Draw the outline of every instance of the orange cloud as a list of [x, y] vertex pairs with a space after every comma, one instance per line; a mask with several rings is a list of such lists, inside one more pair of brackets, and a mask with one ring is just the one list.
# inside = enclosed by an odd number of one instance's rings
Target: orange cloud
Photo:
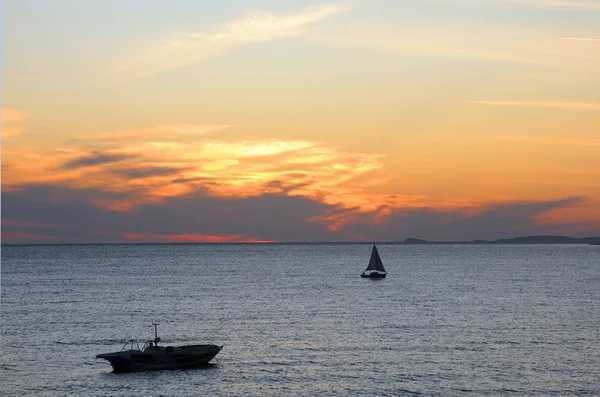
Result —
[[493, 136], [489, 139], [498, 139], [539, 144], [563, 145], [578, 146], [583, 146], [587, 147], [594, 146], [600, 146], [600, 139], [574, 138], [555, 138], [549, 137], [527, 136]]
[[344, 226], [361, 221], [373, 224], [385, 223], [385, 217], [389, 215], [396, 210], [401, 209], [411, 209], [431, 207], [432, 203], [426, 200], [428, 196], [418, 195], [393, 195], [377, 194], [373, 195], [361, 194], [354, 194], [347, 197], [342, 201], [338, 198], [331, 199], [331, 197], [326, 196], [320, 200], [326, 203], [336, 206], [342, 210], [311, 218], [307, 221], [315, 222], [327, 225], [327, 228], [332, 231], [340, 231]]
[[580, 233], [588, 230], [593, 231], [597, 231], [600, 224], [600, 213], [596, 210], [600, 203], [598, 199], [583, 201], [567, 207], [545, 212], [535, 217], [536, 224], [544, 226], [556, 226], [569, 231], [569, 233]]
[[338, 212], [315, 217], [306, 220], [310, 222], [315, 222], [326, 225], [327, 229], [336, 232], [340, 230], [345, 226], [353, 223], [357, 221], [358, 219], [357, 213], [353, 211], [346, 212]]
[[[219, 197], [245, 197], [275, 194], [304, 197], [328, 205], [332, 210], [309, 220], [323, 224], [333, 231], [341, 230], [348, 224], [359, 222], [373, 224], [384, 223], [389, 214], [402, 209], [433, 208], [439, 211], [458, 211], [466, 215], [480, 212], [491, 202], [509, 202], [523, 197], [491, 197], [487, 199], [450, 198], [380, 193], [388, 180], [383, 167], [383, 156], [375, 153], [348, 152], [342, 149], [307, 140], [260, 139], [236, 141], [216, 139], [208, 132], [225, 130], [225, 125], [165, 125], [151, 128], [94, 135], [90, 142], [74, 140], [73, 146], [40, 148], [24, 146], [18, 149], [3, 149], [3, 158], [10, 166], [3, 170], [3, 189], [15, 191], [26, 185], [39, 184], [59, 185], [75, 189], [92, 189], [113, 193], [90, 200], [93, 205], [120, 212], [132, 211], [140, 205], [159, 203], [170, 197], [184, 196], [200, 190], [207, 195]], [[510, 139], [560, 145], [596, 146], [600, 144], [595, 138], [497, 137], [493, 139]], [[193, 235], [189, 239], [201, 238]]]
[[349, 212], [345, 219], [334, 219], [326, 216], [316, 221], [333, 223], [334, 228], [359, 216], [372, 212], [374, 222], [396, 208], [424, 206], [425, 196], [373, 194], [370, 190], [386, 182], [381, 155], [372, 153], [356, 153], [306, 140], [257, 139], [237, 141], [219, 140], [206, 133], [226, 129], [225, 125], [165, 125], [151, 128], [93, 135], [90, 140], [74, 140], [72, 147], [56, 147], [44, 150], [32, 146], [3, 152], [4, 160], [10, 164], [3, 175], [3, 188], [14, 190], [26, 185], [37, 184], [54, 184], [77, 189], [89, 188], [114, 193], [115, 198], [92, 199], [92, 204], [115, 211], [127, 212], [142, 204], [158, 203], [169, 197], [182, 196], [201, 189], [207, 195], [225, 197], [244, 197], [277, 194], [306, 197]]
[[[364, 190], [366, 185], [383, 183], [384, 179], [374, 177], [366, 184], [354, 182], [357, 178], [382, 170], [381, 156], [376, 154], [346, 152], [334, 147], [328, 147], [312, 141], [289, 141], [273, 139], [234, 141], [217, 140], [188, 132], [202, 130], [222, 130], [225, 126], [198, 127], [162, 126], [148, 129], [145, 136], [143, 130], [123, 131], [95, 136], [92, 140], [99, 149], [71, 147], [55, 148], [44, 153], [31, 147], [5, 153], [5, 160], [14, 165], [5, 172], [3, 184], [9, 189], [28, 184], [59, 184], [74, 188], [94, 188], [124, 194], [123, 199], [114, 202], [104, 201], [95, 204], [115, 210], [127, 210], [145, 202], [155, 202], [163, 198], [187, 194], [200, 188], [215, 196], [255, 196], [267, 193], [280, 193], [308, 197], [341, 207], [369, 206], [374, 207], [386, 204], [380, 199], [366, 198]], [[386, 205], [395, 205], [405, 199], [393, 200]], [[185, 140], [181, 138], [182, 130], [186, 135]], [[159, 137], [165, 131], [173, 132]]]
[[10, 108], [2, 108], [1, 116], [2, 118], [2, 138], [11, 137], [20, 134], [24, 131], [20, 124], [27, 120], [28, 116], [25, 112], [18, 110]]
[[194, 234], [177, 234], [173, 235], [165, 234], [145, 234], [127, 233], [122, 236], [128, 240], [143, 241], [157, 241], [180, 242], [216, 243], [237, 242], [260, 243], [271, 243], [276, 242], [273, 240], [263, 240], [254, 238], [239, 234], [231, 235], [216, 235]]
[[25, 112], [10, 108], [2, 108], [2, 114], [1, 114], [3, 123], [4, 122], [11, 123], [16, 123], [21, 122], [27, 119], [28, 117], [26, 113]]

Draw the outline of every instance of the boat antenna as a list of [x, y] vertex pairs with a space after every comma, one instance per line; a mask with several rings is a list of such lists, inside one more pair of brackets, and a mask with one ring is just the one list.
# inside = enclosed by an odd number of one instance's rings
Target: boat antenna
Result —
[[160, 341], [160, 339], [157, 334], [157, 325], [158, 327], [159, 323], [152, 323], [153, 327], [154, 325], [155, 335], [155, 343], [161, 342]]

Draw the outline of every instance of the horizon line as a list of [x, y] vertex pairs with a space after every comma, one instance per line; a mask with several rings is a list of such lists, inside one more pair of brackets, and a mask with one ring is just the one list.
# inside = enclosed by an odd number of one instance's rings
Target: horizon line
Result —
[[[531, 238], [560, 238], [576, 240], [595, 239], [600, 243], [600, 236], [593, 236], [577, 237], [558, 235], [527, 235], [529, 236], [512, 237], [489, 240], [480, 239], [449, 241], [438, 241], [413, 238], [407, 238], [402, 241], [379, 241], [375, 240], [371, 241], [271, 241], [245, 242], [241, 241], [217, 242], [117, 242], [113, 242], [51, 243], [0, 243], [0, 247], [9, 246], [58, 246], [121, 245], [295, 245], [316, 245], [314, 244], [327, 245], [356, 244], [391, 244], [414, 245], [441, 244], [477, 244], [496, 243], [500, 241], [515, 240]], [[562, 244], [560, 243], [551, 242], [549, 243], [529, 243], [532, 244]]]

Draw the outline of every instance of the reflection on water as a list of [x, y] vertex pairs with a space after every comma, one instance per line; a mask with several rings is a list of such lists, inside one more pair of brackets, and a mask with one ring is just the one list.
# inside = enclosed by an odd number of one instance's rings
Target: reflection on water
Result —
[[[600, 298], [600, 252], [597, 247], [581, 245], [377, 245], [389, 277], [380, 281], [359, 278], [369, 259], [370, 244], [338, 244], [200, 245], [129, 245], [2, 247], [2, 353], [0, 375], [2, 395], [86, 395], [111, 396], [152, 395], [185, 396], [209, 393], [216, 396], [342, 396], [405, 395], [448, 396], [464, 394], [502, 396], [512, 391], [524, 395], [600, 395], [600, 315], [596, 305]], [[96, 354], [119, 350], [127, 338], [153, 339], [152, 322], [160, 322], [159, 332], [164, 344], [214, 343], [225, 346], [216, 358], [216, 365], [200, 369], [113, 374], [107, 361], [94, 359]]]

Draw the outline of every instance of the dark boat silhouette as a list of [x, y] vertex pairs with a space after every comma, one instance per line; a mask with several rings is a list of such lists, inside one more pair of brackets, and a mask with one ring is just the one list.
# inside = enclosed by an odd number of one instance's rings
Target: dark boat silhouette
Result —
[[105, 359], [112, 365], [114, 372], [130, 372], [154, 370], [190, 368], [208, 364], [219, 352], [223, 346], [207, 344], [199, 345], [169, 346], [159, 346], [160, 338], [158, 337], [156, 328], [158, 324], [153, 324], [155, 328], [155, 339], [146, 342], [141, 350], [137, 341], [133, 339], [127, 341], [121, 351], [112, 353], [100, 354], [95, 357]]
[[375, 244], [373, 244], [372, 251], [369, 263], [367, 268], [361, 275], [362, 278], [385, 278], [387, 274], [385, 270], [377, 249]]

